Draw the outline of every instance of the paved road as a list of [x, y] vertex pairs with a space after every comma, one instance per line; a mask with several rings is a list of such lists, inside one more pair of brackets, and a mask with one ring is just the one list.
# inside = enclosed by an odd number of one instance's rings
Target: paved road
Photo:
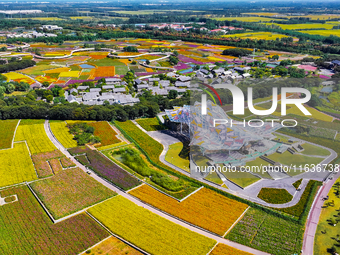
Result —
[[332, 174], [333, 178], [332, 180], [328, 180], [324, 186], [322, 186], [322, 187], [314, 201], [314, 203], [311, 208], [309, 216], [307, 220], [306, 228], [304, 236], [303, 247], [303, 253], [301, 254], [308, 255], [313, 255], [314, 243], [314, 239], [321, 212], [324, 201], [321, 199], [326, 196], [327, 196], [330, 190], [336, 181], [339, 176], [339, 173], [335, 174], [337, 175], [333, 175]]
[[[144, 203], [130, 195], [118, 189], [114, 186], [95, 174], [94, 172], [90, 171], [91, 175], [90, 176], [100, 183], [114, 191], [118, 194], [129, 200], [139, 206], [141, 206], [145, 209], [150, 211], [170, 221], [197, 233], [217, 241], [217, 242], [226, 244], [227, 245], [238, 249], [244, 251], [257, 255], [262, 255], [269, 254], [264, 252], [256, 250], [252, 248], [239, 244], [217, 236], [195, 227], [177, 219], [166, 214]], [[68, 157], [81, 169], [86, 172], [88, 171], [85, 166], [81, 165], [57, 140], [53, 135], [49, 127], [47, 119], [44, 125], [47, 134], [49, 138], [58, 149]]]

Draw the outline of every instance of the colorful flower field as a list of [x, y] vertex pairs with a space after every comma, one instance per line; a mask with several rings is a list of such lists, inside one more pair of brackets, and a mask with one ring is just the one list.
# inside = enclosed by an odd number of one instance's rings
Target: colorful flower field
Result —
[[18, 195], [18, 201], [4, 206], [0, 206], [0, 220], [2, 223], [1, 235], [2, 249], [2, 254], [37, 254], [41, 255], [52, 254], [68, 255], [71, 254], [78, 254], [109, 236], [109, 234], [98, 224], [92, 219], [84, 213], [82, 213], [59, 223], [53, 224], [51, 220], [44, 211], [39, 203], [30, 191], [27, 186], [22, 186], [1, 191], [1, 196], [5, 197], [12, 195]]
[[7, 186], [19, 183], [26, 181], [31, 181], [37, 179], [37, 176], [35, 172], [33, 164], [31, 159], [26, 145], [23, 141], [19, 143], [14, 143], [12, 149], [2, 150], [0, 152], [0, 187]]
[[86, 165], [90, 168], [100, 176], [104, 178], [120, 188], [124, 190], [128, 190], [140, 184], [139, 180], [134, 177], [128, 173], [123, 169], [114, 163], [96, 150], [89, 150], [86, 154], [87, 158], [90, 163]]
[[73, 135], [69, 132], [69, 128], [67, 127], [67, 123], [64, 121], [56, 122], [58, 121], [54, 121], [49, 123], [51, 130], [54, 135], [61, 144], [66, 148], [72, 148], [77, 146], [77, 141], [73, 139]]
[[226, 245], [222, 243], [219, 243], [211, 252], [210, 254], [213, 255], [250, 255], [253, 253], [250, 253], [243, 251], [237, 249]]
[[34, 164], [39, 178], [43, 178], [45, 177], [52, 176], [53, 174], [50, 164], [47, 162], [50, 161], [53, 159], [57, 159], [65, 157], [64, 153], [63, 155], [59, 150], [53, 150], [55, 151], [42, 153], [32, 155], [32, 160]]
[[121, 142], [120, 139], [117, 138], [117, 134], [110, 125], [107, 121], [102, 121], [100, 122], [93, 122], [89, 123], [89, 125], [95, 128], [94, 135], [99, 137], [101, 140], [101, 141], [100, 145], [96, 146], [97, 147], [105, 146]]
[[195, 225], [208, 230], [221, 236], [225, 233], [242, 214], [248, 205], [236, 201], [225, 197], [205, 188], [201, 189], [183, 201], [181, 202], [161, 193], [147, 185], [142, 185], [142, 186], [129, 192], [130, 194], [151, 205], [176, 217]]
[[216, 241], [203, 236], [189, 230], [183, 227], [165, 219], [133, 203], [121, 196], [117, 196], [113, 198], [89, 209], [88, 212], [100, 221], [114, 233], [151, 254], [178, 255], [200, 254], [204, 255], [208, 253], [213, 246], [215, 245]]
[[71, 169], [63, 170], [51, 178], [30, 184], [33, 189], [55, 219], [61, 218], [97, 203], [109, 198], [115, 195], [115, 193], [86, 174], [85, 172], [78, 168], [73, 168]]
[[27, 76], [19, 73], [14, 72], [10, 72], [8, 73], [4, 73], [3, 75], [10, 81], [25, 82], [31, 85], [32, 84], [36, 83], [35, 82], [34, 80]]

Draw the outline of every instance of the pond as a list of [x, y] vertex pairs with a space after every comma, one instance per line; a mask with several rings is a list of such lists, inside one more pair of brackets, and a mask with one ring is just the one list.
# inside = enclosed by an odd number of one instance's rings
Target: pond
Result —
[[95, 66], [87, 64], [81, 64], [80, 67], [86, 69], [90, 69], [95, 68]]

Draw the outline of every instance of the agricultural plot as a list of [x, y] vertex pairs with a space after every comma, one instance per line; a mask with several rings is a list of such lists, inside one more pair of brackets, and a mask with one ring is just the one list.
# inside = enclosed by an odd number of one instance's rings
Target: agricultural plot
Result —
[[52, 132], [59, 142], [66, 148], [72, 148], [77, 146], [77, 141], [73, 139], [73, 135], [70, 133], [66, 122], [50, 122], [49, 124]]
[[44, 126], [43, 124], [27, 125], [20, 125], [19, 123], [15, 137], [15, 141], [26, 141], [28, 145], [31, 154], [35, 154], [39, 153], [48, 152], [56, 150], [56, 148], [50, 140], [45, 132]]
[[328, 36], [332, 35], [340, 37], [340, 29], [334, 30], [336, 29], [333, 29], [329, 30], [308, 30], [300, 31], [300, 32], [309, 34], [314, 35], [319, 35], [328, 37]]
[[140, 182], [134, 177], [100, 153], [94, 150], [91, 150], [86, 153], [87, 158], [90, 163], [89, 164], [85, 164], [98, 174], [100, 176], [111, 182], [115, 185], [121, 188], [121, 189], [128, 190], [140, 184]]
[[101, 242], [92, 248], [86, 251], [85, 250], [85, 254], [94, 255], [99, 255], [103, 254], [108, 255], [127, 255], [125, 254], [134, 255], [142, 255], [142, 253], [128, 245], [116, 238], [112, 236], [109, 237], [109, 238]]
[[237, 20], [235, 21], [248, 22], [270, 22], [274, 21], [279, 20], [279, 19], [263, 17], [222, 17], [218, 18], [211, 18], [220, 21], [228, 20], [230, 21]]
[[18, 123], [18, 120], [0, 120], [0, 149], [4, 149], [11, 148], [12, 144], [13, 137], [14, 135], [15, 129]]
[[2, 197], [13, 195], [18, 195], [18, 201], [4, 206], [0, 206], [1, 236], [1, 245], [0, 249], [2, 254], [39, 254], [44, 255], [49, 254], [62, 255], [77, 254], [94, 245], [110, 235], [87, 215], [83, 213], [63, 221], [59, 223], [53, 224], [51, 220], [44, 211], [29, 189], [25, 186], [19, 187], [5, 190], [0, 192]]
[[50, 178], [30, 184], [33, 189], [55, 219], [61, 218], [109, 198], [115, 195], [115, 193], [90, 177], [85, 172], [78, 168], [72, 168], [61, 172]]
[[[115, 144], [121, 142], [120, 139], [117, 138], [117, 134], [107, 121], [101, 121], [99, 122], [93, 122], [89, 123], [89, 125], [95, 128], [94, 135], [99, 137], [101, 140], [100, 146], [106, 146], [113, 144]], [[95, 146], [98, 147], [100, 147], [99, 146]]]
[[129, 201], [121, 196], [117, 196], [96, 206], [87, 210], [114, 233], [151, 254], [177, 255], [196, 254], [207, 254], [209, 250], [213, 247], [216, 241], [207, 238], [169, 221]]
[[301, 24], [284, 24], [270, 23], [265, 24], [267, 25], [271, 25], [278, 26], [283, 29], [286, 30], [297, 30], [314, 29], [331, 29], [336, 25], [331, 23], [330, 24], [328, 23], [323, 24], [319, 23]]
[[276, 255], [284, 255], [299, 254], [301, 250], [303, 230], [299, 224], [287, 221], [278, 217], [272, 216], [254, 208], [250, 208], [243, 217], [227, 235], [226, 238], [228, 239], [250, 247]]
[[42, 124], [44, 124], [45, 120], [43, 119], [21, 119], [20, 122], [20, 126], [27, 125]]
[[176, 217], [203, 228], [222, 236], [240, 216], [248, 206], [247, 205], [225, 197], [205, 188], [202, 189], [193, 194], [182, 202], [180, 202], [168, 196], [161, 193], [147, 185], [144, 185], [128, 193], [151, 205]]
[[32, 84], [36, 82], [29, 77], [25, 75], [19, 73], [13, 72], [9, 72], [7, 73], [2, 74], [9, 80], [20, 82], [25, 82], [31, 85]]
[[251, 255], [251, 253], [245, 252], [232, 247], [226, 245], [222, 243], [219, 243], [211, 252], [210, 254], [213, 255]]
[[0, 150], [0, 186], [7, 186], [26, 181], [31, 181], [37, 179], [37, 176], [31, 159], [26, 145], [24, 142], [19, 143], [14, 143], [12, 149], [4, 150]]
[[292, 200], [293, 196], [286, 190], [285, 189], [267, 188], [262, 188], [259, 193], [257, 197], [268, 203], [275, 204], [282, 204], [287, 203]]
[[147, 131], [153, 131], [162, 130], [166, 129], [166, 127], [160, 123], [158, 119], [155, 117], [156, 118], [151, 118], [137, 119], [136, 122]]

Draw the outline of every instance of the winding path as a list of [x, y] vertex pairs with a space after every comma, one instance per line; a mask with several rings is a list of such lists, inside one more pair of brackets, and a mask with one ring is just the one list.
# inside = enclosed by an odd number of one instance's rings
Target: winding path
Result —
[[110, 183], [100, 177], [90, 170], [87, 170], [86, 167], [81, 164], [62, 146], [54, 136], [49, 127], [48, 120], [45, 120], [44, 127], [45, 131], [49, 138], [56, 147], [76, 164], [76, 166], [83, 170], [85, 172], [91, 172], [90, 176], [108, 188], [139, 206], [141, 206], [146, 209], [153, 213], [158, 215], [172, 222], [204, 236], [214, 240], [218, 242], [218, 243], [222, 243], [240, 250], [251, 253], [257, 255], [269, 255], [268, 253], [262, 252], [241, 244], [230, 241], [226, 239], [200, 229], [177, 219], [156, 209], [126, 193], [117, 188]]

